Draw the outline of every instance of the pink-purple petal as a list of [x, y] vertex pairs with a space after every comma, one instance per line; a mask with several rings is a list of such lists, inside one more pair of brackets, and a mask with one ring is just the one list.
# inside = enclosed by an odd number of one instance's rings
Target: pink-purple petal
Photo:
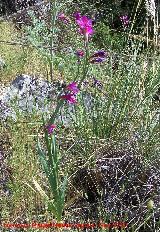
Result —
[[73, 82], [69, 84], [66, 88], [68, 90], [74, 93], [75, 94], [76, 94], [81, 90], [79, 90], [76, 82]]
[[56, 125], [54, 124], [49, 124], [51, 125], [47, 125], [46, 128], [47, 131], [49, 135], [51, 135], [56, 127]]
[[77, 101], [74, 95], [75, 94], [67, 94], [63, 95], [59, 98], [66, 100], [68, 103], [73, 104], [77, 103]]

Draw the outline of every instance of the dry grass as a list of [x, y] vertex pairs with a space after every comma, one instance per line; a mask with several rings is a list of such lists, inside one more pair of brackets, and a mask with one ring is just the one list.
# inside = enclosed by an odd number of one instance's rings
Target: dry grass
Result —
[[[42, 58], [38, 53], [33, 47], [19, 45], [23, 39], [23, 32], [16, 30], [15, 26], [10, 22], [1, 22], [0, 25], [0, 32], [1, 30], [0, 39], [0, 48], [1, 54], [0, 52], [1, 58], [5, 60], [6, 65], [5, 69], [2, 71], [0, 71], [0, 83], [7, 83], [14, 79], [16, 75], [24, 73], [25, 74], [30, 74], [38, 76], [47, 77], [47, 66]], [[13, 42], [17, 42], [17, 44], [12, 45]]]

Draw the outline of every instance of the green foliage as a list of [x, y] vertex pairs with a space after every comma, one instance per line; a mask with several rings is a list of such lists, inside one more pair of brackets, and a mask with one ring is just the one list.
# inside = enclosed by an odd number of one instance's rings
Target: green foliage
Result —
[[110, 29], [110, 27], [105, 24], [106, 23], [100, 22], [95, 25], [96, 34], [93, 39], [93, 40], [96, 44], [97, 47], [102, 48], [109, 48], [110, 50], [121, 51], [126, 44], [127, 36], [125, 38], [125, 34], [123, 37], [123, 34], [117, 33]]
[[[46, 131], [45, 133], [45, 141], [47, 152], [44, 152], [41, 147], [39, 141], [38, 142], [38, 150], [40, 161], [47, 177], [53, 196], [54, 200], [47, 199], [48, 209], [50, 211], [55, 215], [58, 221], [61, 221], [62, 213], [64, 208], [65, 200], [65, 194], [67, 182], [67, 174], [65, 177], [62, 183], [61, 184], [59, 170], [60, 161], [59, 152], [57, 148], [56, 139], [54, 135], [50, 138], [47, 133]], [[45, 128], [45, 123], [44, 126]]]

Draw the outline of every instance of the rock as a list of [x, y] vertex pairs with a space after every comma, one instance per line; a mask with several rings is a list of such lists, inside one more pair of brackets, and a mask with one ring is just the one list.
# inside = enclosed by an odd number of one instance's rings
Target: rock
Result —
[[15, 122], [16, 120], [16, 114], [14, 110], [9, 106], [3, 102], [2, 101], [1, 99], [0, 101], [0, 120], [4, 121], [5, 120], [9, 118], [12, 118]]
[[5, 69], [6, 64], [4, 60], [0, 57], [0, 69], [1, 71], [4, 67]]
[[[32, 76], [22, 74], [16, 77], [8, 87], [3, 87], [1, 90], [2, 94], [0, 98], [0, 119], [5, 120], [9, 117], [16, 121], [19, 114], [20, 115], [32, 115], [30, 114], [42, 115], [43, 113], [47, 113], [49, 118], [49, 116], [53, 111], [56, 106], [57, 102], [57, 97], [61, 91], [64, 95], [63, 88], [65, 87], [65, 83], [61, 83], [60, 81], [56, 81], [51, 83], [46, 80]], [[64, 105], [59, 115], [58, 121], [63, 121], [63, 124], [68, 124], [74, 121], [75, 115], [75, 106], [64, 102]], [[82, 98], [86, 109], [91, 111], [93, 104], [93, 99], [90, 93], [84, 92]]]
[[0, 101], [1, 107], [1, 118], [6, 118], [10, 116], [14, 119], [16, 119], [16, 114], [19, 113], [30, 113], [30, 114], [36, 111], [36, 113], [43, 112], [48, 112], [48, 105], [49, 99], [53, 94], [53, 90], [55, 86], [47, 81], [40, 78], [37, 78], [33, 76], [25, 75], [19, 75], [12, 82], [8, 87], [1, 89], [2, 94], [0, 98], [1, 102]]

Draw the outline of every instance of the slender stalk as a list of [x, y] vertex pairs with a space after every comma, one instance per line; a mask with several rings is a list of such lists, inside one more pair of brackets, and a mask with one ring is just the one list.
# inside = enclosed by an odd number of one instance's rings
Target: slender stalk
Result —
[[53, 1], [55, 2], [51, 1], [50, 5], [51, 3], [51, 31], [50, 46], [50, 76], [52, 82], [54, 77], [53, 74], [53, 52], [54, 40], [53, 40], [55, 32], [56, 17], [57, 15], [57, 1], [55, 0]]
[[83, 69], [83, 75], [79, 83], [78, 88], [80, 88], [82, 83], [86, 77], [87, 73], [88, 73], [89, 65], [88, 59], [89, 57], [89, 51], [88, 40], [87, 42], [85, 38], [84, 40], [85, 54], [85, 59]]
[[[135, 11], [134, 17], [132, 21], [131, 27], [129, 33], [129, 35], [130, 35], [134, 26], [134, 25], [136, 18], [138, 10], [142, 2], [142, 0], [139, 0]], [[127, 37], [129, 38], [129, 36]]]

